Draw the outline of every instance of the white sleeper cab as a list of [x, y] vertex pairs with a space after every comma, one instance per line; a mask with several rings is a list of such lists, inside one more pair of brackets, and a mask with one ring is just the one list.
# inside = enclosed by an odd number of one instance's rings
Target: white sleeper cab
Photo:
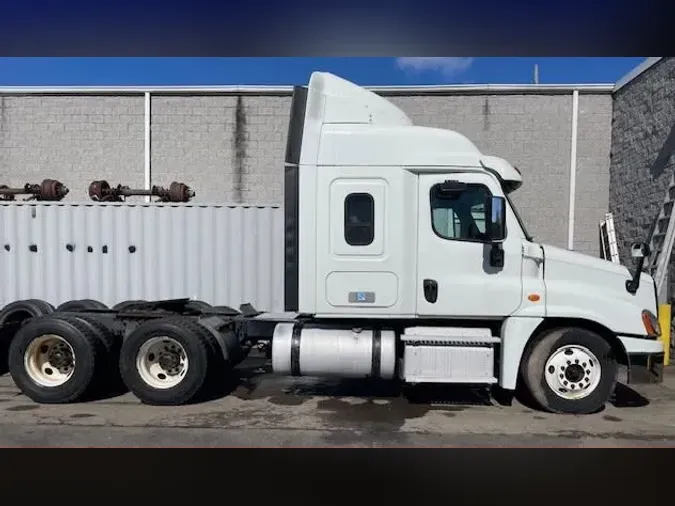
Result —
[[[403, 112], [382, 97], [330, 74], [316, 72], [307, 86], [295, 88], [289, 126], [285, 173], [285, 314], [260, 313], [247, 304], [236, 310], [185, 299], [150, 302], [128, 301], [109, 310], [92, 301], [77, 301], [53, 312], [46, 303], [22, 301], [0, 314], [0, 324], [10, 327], [9, 368], [20, 389], [38, 402], [71, 402], [92, 388], [99, 374], [110, 375], [113, 369], [88, 358], [92, 347], [99, 347], [108, 362], [118, 363], [122, 381], [144, 402], [152, 404], [180, 404], [191, 400], [211, 384], [214, 368], [228, 373], [255, 346], [267, 347], [275, 374], [384, 379], [410, 384], [424, 383], [486, 385], [511, 393], [521, 385], [544, 410], [562, 413], [592, 413], [602, 408], [614, 391], [620, 366], [628, 368], [628, 381], [661, 379], [664, 349], [658, 322], [655, 284], [642, 268], [649, 251], [644, 244], [635, 245], [635, 270], [601, 259], [539, 243], [528, 232], [510, 196], [524, 183], [520, 172], [505, 159], [481, 153], [469, 139], [455, 131], [415, 126]], [[47, 334], [59, 338], [46, 342]]]

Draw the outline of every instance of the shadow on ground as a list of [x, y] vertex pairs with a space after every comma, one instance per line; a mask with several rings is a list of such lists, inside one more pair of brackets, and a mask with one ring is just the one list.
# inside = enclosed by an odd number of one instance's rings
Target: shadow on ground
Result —
[[[405, 437], [398, 431], [410, 420], [421, 418], [431, 411], [451, 419], [473, 406], [494, 406], [488, 391], [485, 387], [475, 388], [427, 385], [410, 388], [393, 381], [375, 381], [363, 379], [290, 378], [270, 375], [270, 361], [251, 357], [236, 369], [236, 378], [217, 395], [230, 395], [244, 401], [260, 400], [278, 406], [300, 406], [312, 400], [312, 412], [321, 419], [324, 427], [362, 434], [371, 430], [389, 434], [395, 444], [406, 444]], [[244, 420], [250, 420], [253, 413], [260, 413], [260, 418], [265, 424], [276, 423], [282, 424], [284, 415], [270, 411], [266, 404], [254, 404], [245, 410], [224, 412], [215, 405], [213, 410], [195, 415], [189, 420], [190, 426], [223, 427], [240, 424]]]
[[223, 395], [233, 395], [243, 400], [266, 399], [273, 403], [287, 405], [299, 405], [314, 397], [349, 398], [361, 399], [373, 401], [402, 400], [409, 404], [462, 405], [476, 405], [489, 406], [493, 405], [489, 390], [483, 386], [474, 388], [445, 385], [421, 385], [413, 387], [403, 385], [394, 381], [381, 381], [364, 379], [288, 378], [270, 376], [271, 367], [266, 359], [254, 357], [248, 360], [236, 369], [236, 378], [218, 394]]
[[[617, 408], [635, 408], [648, 406], [650, 401], [632, 388], [622, 383], [618, 383], [612, 396], [608, 403]], [[519, 386], [516, 396], [518, 400], [523, 406], [536, 411], [542, 411], [527, 390]], [[603, 412], [606, 408], [602, 407], [597, 413]]]
[[609, 403], [618, 408], [627, 408], [644, 407], [650, 404], [650, 401], [645, 397], [630, 387], [626, 385], [619, 383], [616, 387], [613, 395]]

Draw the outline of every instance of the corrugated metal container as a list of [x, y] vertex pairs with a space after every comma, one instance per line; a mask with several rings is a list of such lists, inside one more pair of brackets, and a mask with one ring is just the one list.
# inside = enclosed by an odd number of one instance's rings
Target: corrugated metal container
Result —
[[26, 298], [42, 299], [57, 305], [65, 301], [85, 298], [96, 299], [110, 306], [124, 300], [152, 300], [189, 297], [213, 304], [235, 306], [247, 302], [264, 311], [283, 311], [283, 211], [278, 207], [177, 204], [89, 204], [16, 202], [0, 204], [0, 253], [3, 257], [0, 267], [0, 305]]

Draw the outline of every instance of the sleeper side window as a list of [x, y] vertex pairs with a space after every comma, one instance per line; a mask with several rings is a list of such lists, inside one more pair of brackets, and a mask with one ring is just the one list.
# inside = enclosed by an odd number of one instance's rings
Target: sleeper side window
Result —
[[344, 233], [345, 241], [351, 246], [365, 246], [369, 245], [373, 242], [375, 225], [374, 216], [374, 198], [368, 193], [351, 193], [345, 197], [344, 208]]

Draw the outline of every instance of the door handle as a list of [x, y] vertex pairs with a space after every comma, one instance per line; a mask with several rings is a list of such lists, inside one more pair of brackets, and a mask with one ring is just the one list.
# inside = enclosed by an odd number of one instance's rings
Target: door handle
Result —
[[436, 281], [431, 279], [425, 279], [423, 282], [423, 287], [425, 299], [430, 303], [436, 303], [438, 296], [438, 285]]

